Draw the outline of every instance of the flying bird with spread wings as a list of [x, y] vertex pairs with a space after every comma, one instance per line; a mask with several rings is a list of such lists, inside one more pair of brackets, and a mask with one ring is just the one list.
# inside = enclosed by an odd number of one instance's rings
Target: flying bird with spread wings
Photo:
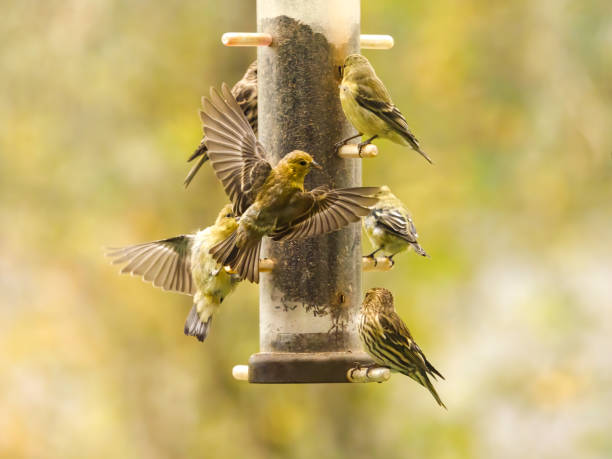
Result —
[[259, 279], [259, 256], [262, 237], [267, 236], [277, 241], [286, 241], [310, 237], [335, 231], [360, 220], [378, 200], [370, 196], [378, 191], [378, 187], [361, 187], [333, 189], [324, 186], [308, 191], [304, 190], [304, 180], [312, 167], [321, 168], [309, 153], [297, 150], [289, 153], [274, 166], [265, 159], [266, 154], [234, 97], [225, 83], [220, 93], [212, 87], [209, 99], [204, 98], [202, 114], [208, 152], [212, 167], [234, 206], [234, 211], [239, 218], [238, 227], [227, 239], [213, 247], [210, 252], [216, 261], [224, 265], [228, 265], [242, 278], [257, 283]]
[[428, 162], [433, 163], [428, 155], [421, 149], [418, 141], [409, 128], [405, 118], [399, 110], [393, 103], [389, 93], [369, 62], [365, 57], [359, 54], [350, 54], [345, 60], [342, 70], [343, 79], [340, 85], [340, 99], [343, 110], [347, 118], [359, 133], [336, 144], [337, 149], [354, 138], [364, 136], [368, 138], [364, 141], [359, 143], [359, 151], [377, 137], [386, 138], [397, 144], [411, 147], [425, 158]]
[[229, 274], [213, 258], [209, 252], [210, 248], [223, 240], [239, 226], [229, 203], [221, 209], [214, 224], [194, 234], [183, 235], [157, 241], [119, 248], [109, 249], [107, 256], [113, 258], [112, 264], [125, 264], [120, 272], [140, 276], [145, 281], [151, 282], [154, 286], [167, 290], [194, 296], [193, 305], [187, 318], [184, 329], [185, 334], [194, 336], [200, 341], [204, 341], [208, 334], [212, 319], [223, 301], [236, 287], [239, 281], [237, 276]]
[[[232, 87], [231, 92], [236, 99], [241, 109], [255, 133], [257, 133], [257, 124], [258, 120], [257, 103], [258, 86], [257, 79], [257, 60], [250, 64], [242, 78]], [[199, 146], [189, 158], [187, 162], [191, 162], [198, 159], [189, 172], [184, 181], [184, 186], [187, 187], [191, 182], [201, 167], [209, 158], [207, 153], [206, 140], [204, 135]]]

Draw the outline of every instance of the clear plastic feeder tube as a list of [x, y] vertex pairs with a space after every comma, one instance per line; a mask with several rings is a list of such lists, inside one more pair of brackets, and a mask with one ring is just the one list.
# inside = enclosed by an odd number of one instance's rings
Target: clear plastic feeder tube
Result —
[[[272, 45], [258, 48], [258, 96], [259, 138], [273, 164], [292, 150], [302, 150], [309, 153], [323, 166], [323, 170], [312, 169], [306, 179], [307, 190], [324, 184], [334, 188], [361, 186], [361, 159], [339, 158], [334, 149], [334, 143], [357, 133], [343, 116], [338, 94], [341, 65], [349, 53], [359, 52], [360, 0], [257, 0], [257, 31], [272, 35]], [[262, 273], [260, 281], [260, 353], [251, 357], [248, 377], [253, 382], [346, 382], [346, 366], [359, 361], [370, 361], [363, 352], [357, 334], [356, 321], [361, 299], [361, 226], [357, 223], [337, 232], [303, 240], [281, 243], [265, 240], [261, 256], [275, 260], [273, 272]], [[324, 372], [318, 362], [327, 367]]]

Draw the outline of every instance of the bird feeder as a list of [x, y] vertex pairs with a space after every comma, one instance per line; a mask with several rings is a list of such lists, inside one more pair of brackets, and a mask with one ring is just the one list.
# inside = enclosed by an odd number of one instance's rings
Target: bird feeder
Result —
[[[356, 133], [343, 114], [338, 95], [341, 67], [346, 56], [360, 51], [360, 46], [381, 49], [393, 47], [392, 37], [378, 35], [360, 36], [360, 0], [257, 0], [257, 33], [226, 33], [221, 40], [227, 46], [258, 46], [258, 127], [259, 139], [273, 164], [290, 151], [298, 149], [310, 153], [324, 169], [311, 171], [305, 180], [307, 190], [324, 184], [334, 188], [361, 186], [361, 157], [371, 157], [377, 154], [376, 146], [369, 145], [360, 152], [354, 143], [336, 150], [335, 143]], [[357, 332], [357, 319], [361, 302], [361, 269], [390, 270], [389, 263], [382, 258], [380, 264], [362, 257], [360, 224], [353, 224], [337, 232], [298, 241], [278, 242], [264, 238], [260, 268], [260, 351], [250, 357], [248, 364], [234, 367], [234, 377], [254, 383], [289, 383], [382, 382], [390, 376], [387, 368], [371, 368], [369, 372], [359, 367], [374, 364], [363, 350]]]

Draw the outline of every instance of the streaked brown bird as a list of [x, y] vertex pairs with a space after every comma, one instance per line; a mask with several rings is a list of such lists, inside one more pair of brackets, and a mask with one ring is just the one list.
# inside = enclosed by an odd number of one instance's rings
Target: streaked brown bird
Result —
[[143, 280], [163, 289], [194, 296], [192, 308], [185, 322], [184, 333], [195, 337], [200, 341], [204, 341], [207, 337], [212, 320], [224, 299], [235, 289], [239, 281], [238, 277], [228, 274], [213, 258], [209, 252], [210, 248], [223, 240], [237, 228], [237, 222], [229, 203], [219, 211], [215, 224], [195, 233], [121, 248], [110, 249], [106, 256], [113, 258], [112, 263], [125, 265], [120, 272], [140, 276]]
[[355, 222], [369, 213], [369, 207], [376, 203], [377, 199], [369, 196], [379, 191], [377, 187], [359, 187], [339, 189], [330, 189], [326, 186], [304, 191], [304, 180], [312, 166], [321, 168], [308, 153], [296, 150], [286, 155], [273, 167], [265, 158], [264, 150], [227, 85], [223, 83], [222, 94], [211, 88], [210, 100], [205, 99], [202, 116], [210, 161], [217, 177], [234, 205], [234, 212], [240, 216], [238, 229], [224, 241], [211, 249], [211, 253], [218, 262], [231, 267], [242, 278], [256, 283], [259, 279], [258, 263], [261, 241], [264, 235], [278, 241], [287, 241], [319, 235], [340, 229]]
[[[250, 64], [242, 78], [235, 84], [231, 90], [232, 94], [235, 98], [253, 130], [257, 134], [257, 125], [258, 121], [257, 112], [257, 96], [258, 92], [257, 81], [257, 60]], [[198, 161], [194, 164], [184, 180], [184, 187], [188, 186], [204, 163], [209, 160], [207, 153], [206, 140], [204, 135], [199, 146], [189, 158], [188, 163], [198, 159]]]
[[365, 349], [377, 364], [408, 376], [427, 388], [440, 406], [446, 408], [432, 384], [428, 376], [444, 378], [430, 363], [412, 337], [409, 330], [397, 313], [394, 307], [393, 296], [389, 290], [382, 288], [372, 288], [367, 291], [361, 309], [358, 328], [360, 337]]

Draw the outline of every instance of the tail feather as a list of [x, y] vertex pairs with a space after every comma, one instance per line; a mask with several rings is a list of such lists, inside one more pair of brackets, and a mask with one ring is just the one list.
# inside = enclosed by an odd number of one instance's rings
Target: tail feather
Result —
[[433, 375], [434, 378], [439, 377], [443, 380], [445, 380], [444, 376], [426, 359], [425, 358], [425, 362], [427, 369], [428, 372]]
[[419, 244], [415, 242], [411, 242], [411, 245], [416, 253], [419, 255], [426, 257], [430, 257], [429, 256], [426, 252]]
[[197, 306], [198, 305], [194, 304], [191, 309], [189, 313], [185, 323], [184, 330], [185, 335], [192, 336], [196, 337], [202, 343], [207, 337], [212, 320], [212, 314], [205, 323], [202, 321], [197, 311]]
[[425, 376], [425, 380], [426, 382], [425, 386], [429, 391], [432, 395], [438, 404], [440, 406], [446, 409], [448, 408], [445, 405], [442, 401], [434, 387], [431, 382], [427, 376]]
[[442, 401], [433, 385], [427, 375], [424, 371], [419, 370], [415, 372], [406, 373], [405, 374], [421, 384], [423, 387], [427, 388], [438, 404], [440, 406], [446, 409], [448, 409]]
[[245, 247], [240, 248], [236, 246], [237, 233], [235, 230], [230, 236], [210, 249], [210, 253], [216, 261], [224, 266], [228, 265], [237, 273], [241, 280], [245, 279], [255, 283], [259, 283], [259, 257], [261, 244], [261, 240], [256, 241], [255, 243]]
[[193, 165], [193, 166], [187, 175], [184, 181], [184, 186], [187, 187], [191, 182], [199, 170], [205, 162], [209, 160], [207, 152], [207, 147], [203, 141], [200, 145], [189, 158], [188, 163], [199, 157], [200, 158], [197, 163]]
[[239, 275], [242, 279], [248, 279], [250, 282], [259, 283], [259, 258], [261, 243], [260, 239], [256, 244], [244, 248], [237, 253], [235, 264], [230, 264], [231, 267], [236, 270]]
[[407, 125], [405, 130], [400, 132], [400, 133], [413, 149], [420, 154], [431, 164], [433, 164], [433, 162], [429, 156], [421, 149], [418, 141], [414, 135], [408, 130]]

